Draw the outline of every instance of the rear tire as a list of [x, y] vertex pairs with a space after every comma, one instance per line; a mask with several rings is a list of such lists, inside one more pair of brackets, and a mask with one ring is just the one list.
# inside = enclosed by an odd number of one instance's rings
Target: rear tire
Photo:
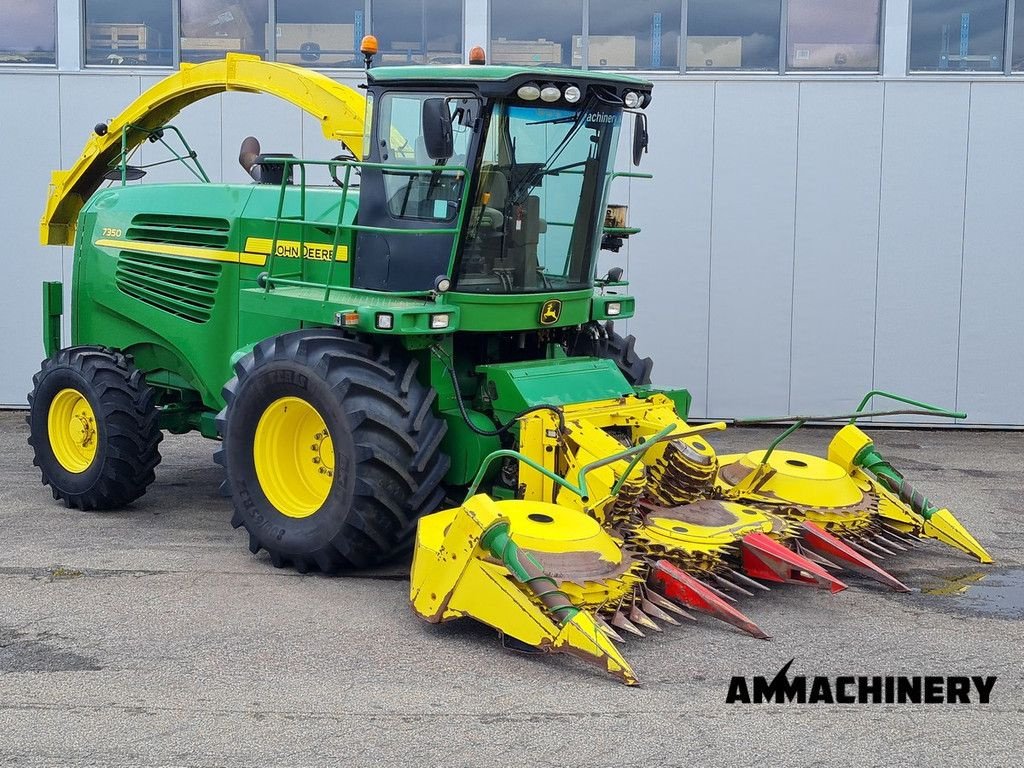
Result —
[[233, 499], [233, 526], [247, 529], [250, 551], [267, 550], [275, 567], [291, 565], [302, 573], [315, 568], [327, 572], [372, 566], [409, 550], [419, 517], [435, 510], [444, 497], [441, 482], [451, 462], [439, 449], [447, 424], [432, 413], [436, 393], [416, 379], [417, 363], [396, 347], [381, 350], [328, 329], [307, 329], [264, 340], [235, 365], [236, 376], [224, 388], [226, 407], [217, 418], [224, 445], [214, 458], [226, 468], [225, 492]]
[[653, 362], [652, 358], [641, 358], [635, 351], [635, 337], [631, 335], [624, 337], [615, 332], [613, 321], [607, 321], [603, 327], [594, 321], [585, 326], [573, 343], [570, 354], [574, 356], [587, 356], [613, 360], [631, 386], [650, 385]]
[[27, 419], [30, 429], [29, 443], [34, 451], [33, 463], [41, 469], [43, 485], [50, 486], [54, 499], [63, 501], [67, 506], [84, 510], [105, 510], [121, 508], [142, 496], [155, 478], [154, 469], [160, 461], [158, 445], [162, 438], [153, 390], [146, 384], [144, 376], [123, 353], [101, 347], [81, 346], [61, 350], [43, 362], [41, 369], [33, 378], [34, 388], [28, 396], [30, 411]]

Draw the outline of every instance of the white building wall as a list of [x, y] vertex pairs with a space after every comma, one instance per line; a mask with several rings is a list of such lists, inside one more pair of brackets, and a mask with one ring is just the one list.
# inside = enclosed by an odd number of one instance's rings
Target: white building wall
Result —
[[645, 230], [631, 245], [629, 276], [641, 301], [630, 329], [656, 358], [655, 379], [658, 384], [684, 384], [695, 390], [695, 415], [708, 418], [834, 412], [852, 407], [870, 387], [886, 389], [968, 411], [968, 424], [1024, 426], [1024, 366], [1020, 341], [1024, 334], [1024, 266], [1020, 257], [1024, 223], [1014, 204], [1024, 190], [1024, 152], [1018, 139], [1024, 126], [1024, 84], [1016, 80], [769, 78], [769, 82], [727, 80], [658, 82], [651, 111], [653, 142], [647, 165], [657, 173], [650, 190], [632, 192], [633, 220]]
[[[1017, 210], [1024, 186], [1024, 84], [1018, 77], [910, 77], [894, 74], [893, 54], [906, 56], [906, 1], [888, 3], [883, 76], [657, 76], [650, 116], [653, 144], [640, 170], [654, 172], [655, 180], [618, 182], [613, 195], [631, 206], [631, 222], [644, 230], [618, 255], [603, 254], [602, 265], [623, 264], [639, 301], [638, 316], [627, 324], [642, 352], [656, 358], [655, 383], [690, 387], [696, 416], [713, 418], [845, 410], [874, 386], [969, 411], [971, 425], [1024, 426], [1024, 301], [1024, 260], [1020, 256], [1024, 219]], [[0, 405], [22, 406], [41, 357], [40, 282], [60, 278], [70, 285], [70, 249], [38, 246], [38, 226], [50, 170], [73, 163], [94, 124], [115, 115], [159, 75], [67, 72], [0, 72], [0, 137], [10, 182], [0, 186], [4, 254], [0, 268], [5, 291], [0, 317], [7, 352], [0, 370]], [[335, 154], [313, 120], [274, 98], [232, 93], [192, 105], [177, 119], [215, 182], [244, 180], [235, 158], [242, 138], [253, 133], [267, 150], [321, 158]], [[486, 2], [469, 0], [466, 13], [466, 46], [479, 42], [486, 25]], [[150, 179], [185, 178], [169, 167]], [[356, 84], [358, 72], [338, 78]]]

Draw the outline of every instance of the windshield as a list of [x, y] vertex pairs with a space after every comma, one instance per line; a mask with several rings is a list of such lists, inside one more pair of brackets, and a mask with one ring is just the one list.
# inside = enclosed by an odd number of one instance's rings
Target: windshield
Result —
[[470, 216], [466, 241], [456, 278], [456, 290], [475, 293], [517, 293], [562, 291], [586, 288], [592, 284], [593, 261], [599, 242], [609, 161], [616, 147], [622, 109], [592, 100], [576, 109], [495, 104], [480, 165], [480, 185]]

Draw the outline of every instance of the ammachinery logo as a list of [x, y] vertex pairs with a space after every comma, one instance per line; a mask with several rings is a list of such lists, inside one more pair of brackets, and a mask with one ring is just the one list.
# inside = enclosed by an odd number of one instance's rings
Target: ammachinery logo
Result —
[[726, 698], [726, 704], [970, 704], [988, 704], [997, 679], [995, 676], [834, 676], [787, 676], [795, 659], [791, 659], [771, 680], [763, 676], [748, 677], [736, 676], [732, 678]]

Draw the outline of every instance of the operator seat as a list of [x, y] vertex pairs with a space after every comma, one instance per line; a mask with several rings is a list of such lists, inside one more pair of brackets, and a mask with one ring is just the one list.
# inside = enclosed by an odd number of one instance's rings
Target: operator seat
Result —
[[[241, 166], [258, 184], [280, 185], [284, 179], [285, 167], [283, 163], [264, 162], [269, 159], [290, 158], [295, 158], [295, 155], [288, 153], [261, 153], [260, 141], [252, 136], [248, 136], [242, 141], [238, 159]], [[288, 168], [288, 184], [294, 183], [294, 165]]]

